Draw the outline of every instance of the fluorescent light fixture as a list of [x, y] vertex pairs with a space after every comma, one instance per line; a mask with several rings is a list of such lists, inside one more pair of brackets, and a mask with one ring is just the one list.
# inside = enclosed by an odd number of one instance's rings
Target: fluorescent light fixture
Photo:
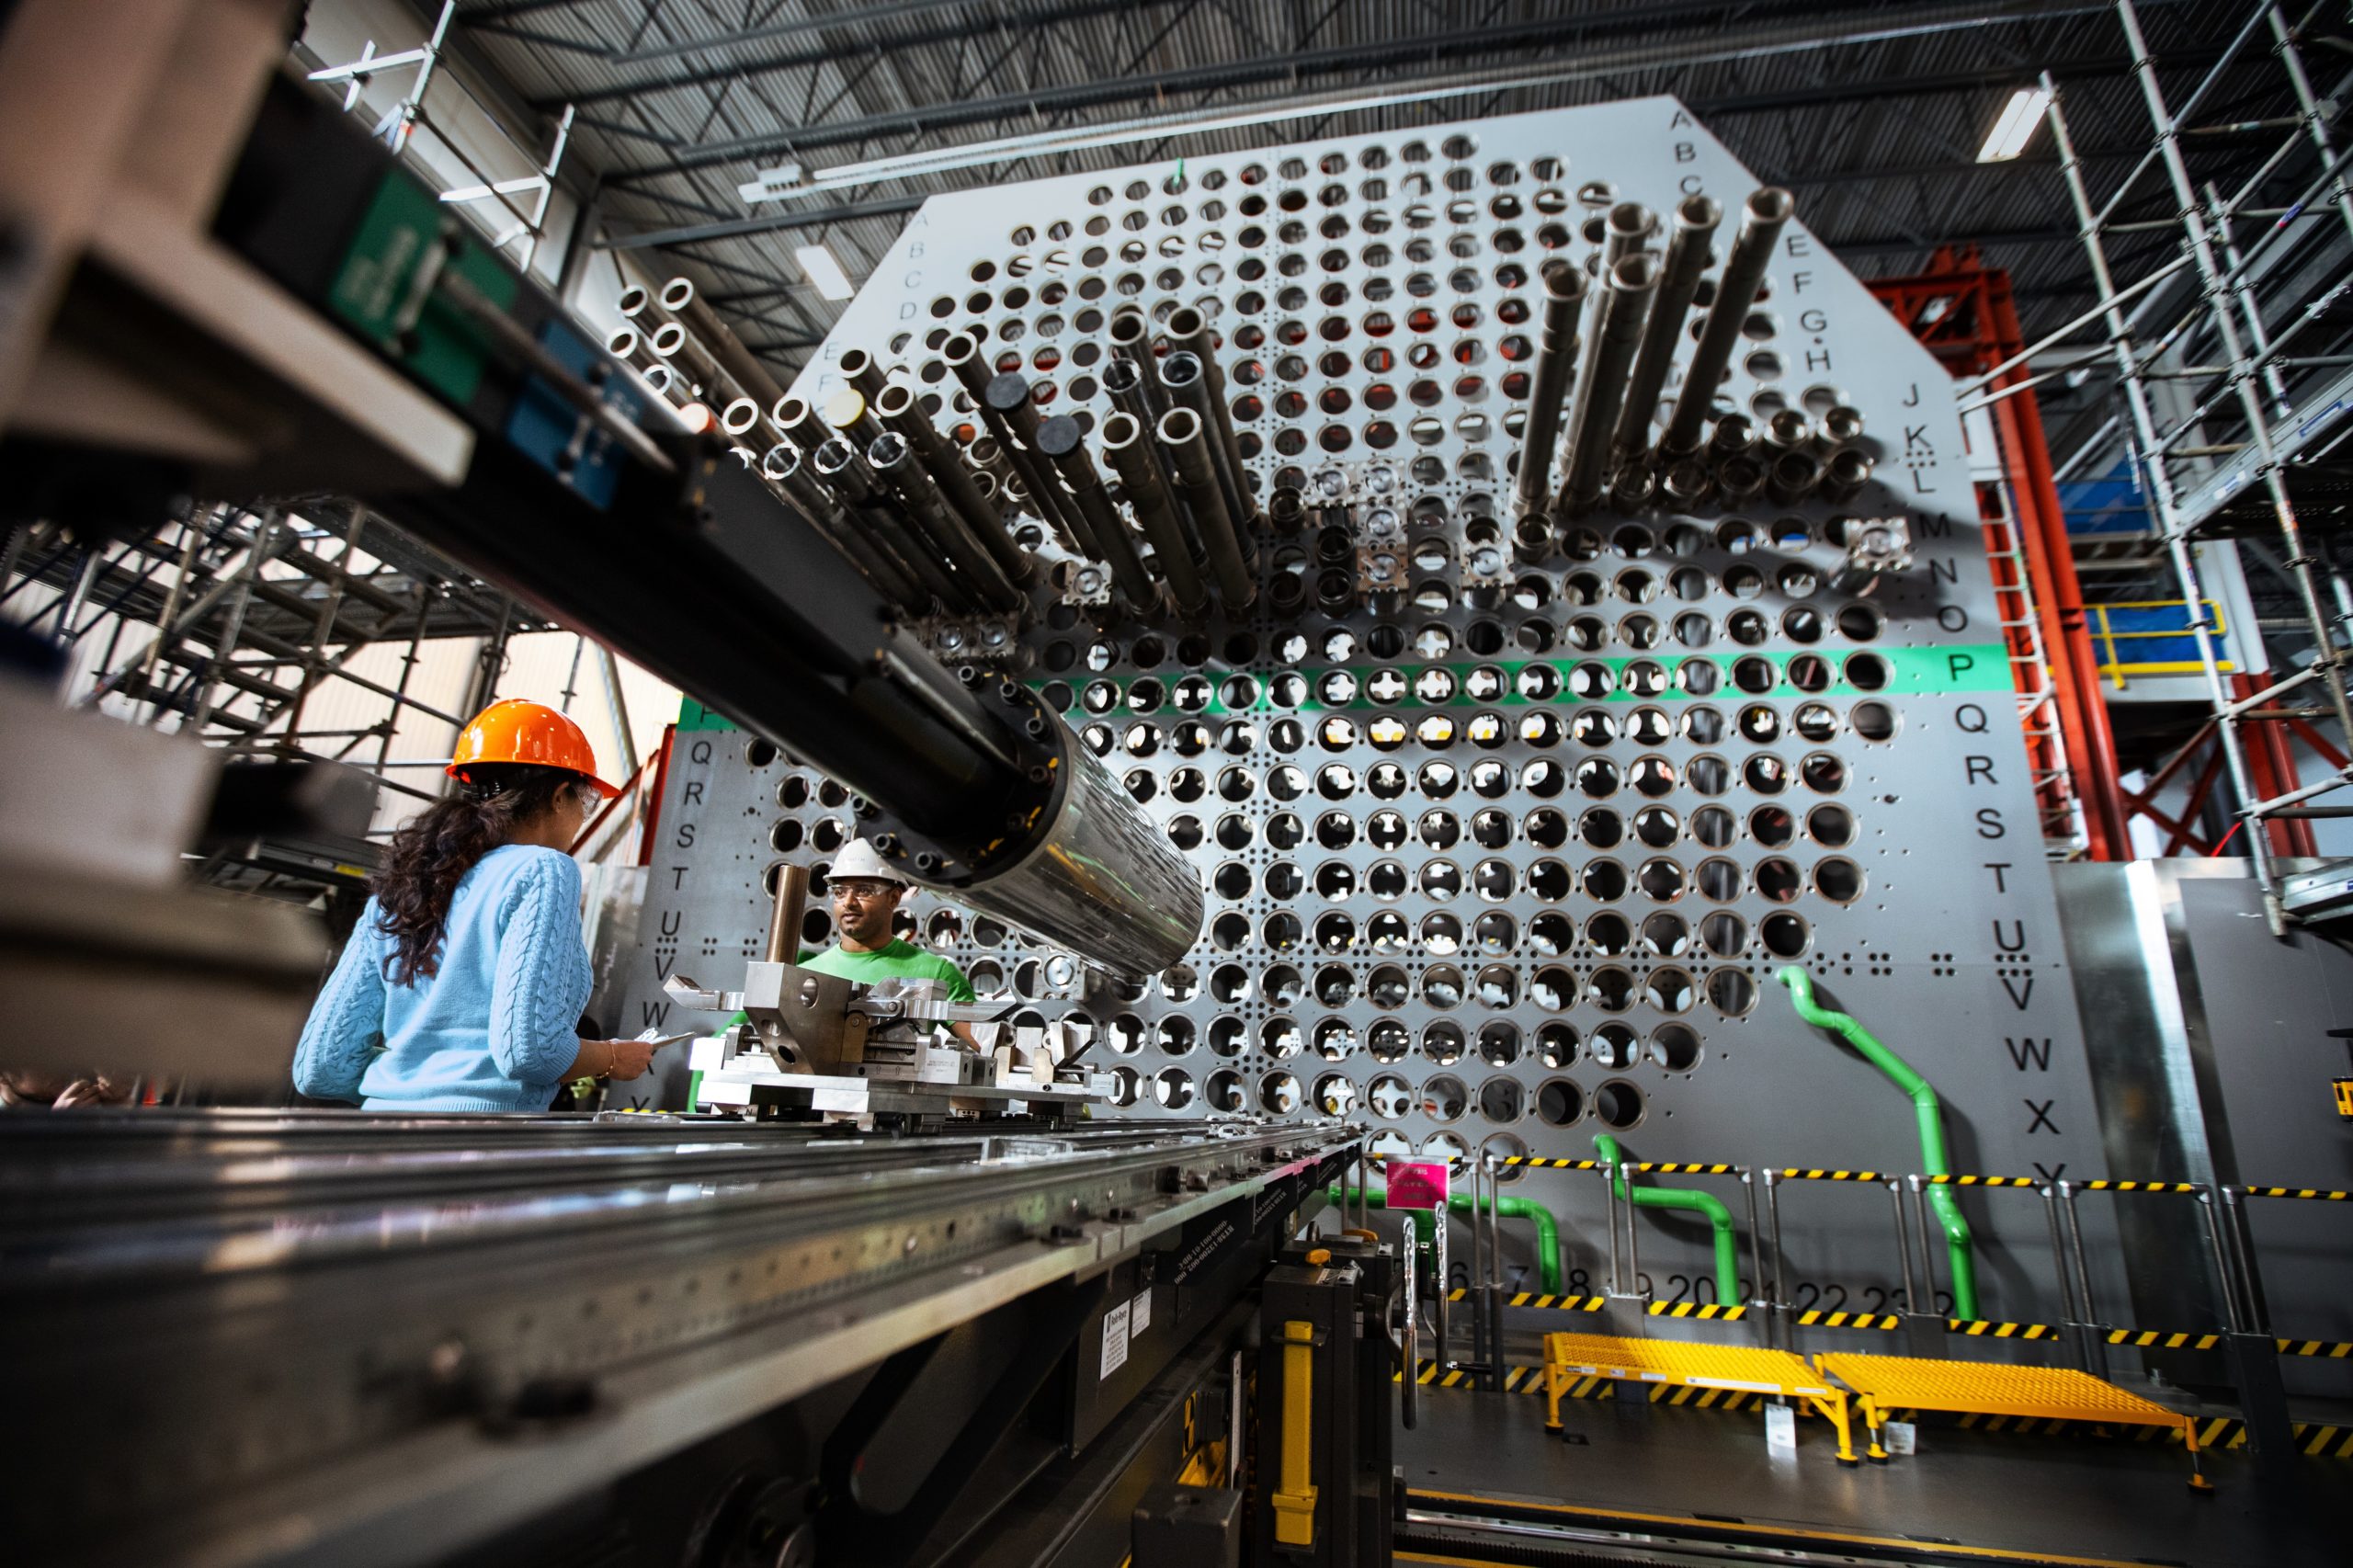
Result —
[[853, 298], [856, 291], [840, 265], [824, 244], [798, 246], [795, 253], [796, 259], [809, 282], [813, 285], [824, 298], [832, 301], [844, 301]]
[[2019, 156], [2040, 125], [2051, 96], [2040, 88], [2018, 88], [2014, 92], [1975, 159], [1981, 164], [2012, 160]]

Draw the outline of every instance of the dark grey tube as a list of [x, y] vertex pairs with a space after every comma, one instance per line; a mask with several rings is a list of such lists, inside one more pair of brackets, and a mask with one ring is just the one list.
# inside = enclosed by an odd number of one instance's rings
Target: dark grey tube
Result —
[[987, 608], [1003, 613], [1017, 610], [1024, 598], [963, 525], [904, 436], [891, 430], [874, 437], [866, 451], [867, 460], [877, 475], [896, 492], [921, 539], [952, 562], [963, 587]]
[[1225, 510], [1214, 463], [1198, 415], [1189, 408], [1175, 408], [1163, 417], [1155, 434], [1168, 450], [1176, 472], [1176, 492], [1192, 512], [1197, 532], [1207, 547], [1210, 565], [1218, 584], [1220, 595], [1230, 613], [1245, 610], [1256, 601], [1256, 588], [1250, 566], [1240, 551], [1232, 520]]
[[835, 437], [822, 443], [811, 458], [811, 468], [842, 502], [854, 528], [863, 528], [878, 540], [930, 597], [952, 612], [975, 607], [940, 565], [936, 555], [921, 547], [899, 516], [893, 500], [869, 471], [856, 448], [847, 439]]
[[806, 522], [874, 584], [878, 591], [893, 605], [911, 613], [921, 613], [927, 606], [929, 597], [871, 535], [850, 525], [835, 497], [814, 477], [804, 456], [791, 445], [779, 441], [763, 455], [759, 468], [796, 516]]
[[1205, 315], [1196, 307], [1180, 307], [1167, 317], [1167, 333], [1173, 350], [1192, 354], [1202, 366], [1209, 396], [1216, 415], [1209, 429], [1223, 450], [1222, 464], [1230, 484], [1229, 504], [1236, 507], [1236, 517], [1254, 520], [1261, 510], [1247, 483], [1247, 472], [1232, 419], [1228, 390]]
[[1706, 196], [1690, 196], [1677, 205], [1658, 290], [1629, 381], [1625, 403], [1616, 430], [1616, 446], [1622, 460], [1648, 450], [1651, 426], [1700, 278], [1711, 259], [1711, 246], [1722, 215], [1720, 204]]
[[1246, 566], [1255, 559], [1255, 549], [1247, 526], [1256, 510], [1238, 471], [1229, 472], [1225, 463], [1225, 449], [1218, 437], [1217, 428], [1222, 411], [1209, 391], [1205, 368], [1198, 357], [1181, 350], [1166, 354], [1158, 366], [1160, 381], [1178, 407], [1196, 415], [1232, 528], [1236, 549]]
[[[1117, 409], [1133, 418], [1142, 435], [1148, 437], [1166, 411], [1156, 380], [1144, 369], [1145, 349], [1136, 347], [1115, 348], [1106, 358], [1099, 381]], [[1137, 443], [1164, 493], [1174, 494], [1175, 477], [1166, 456], [1156, 442], [1147, 438]], [[1190, 560], [1197, 565], [1205, 560], [1205, 551], [1181, 508], [1170, 508]]]
[[968, 335], [959, 334], [943, 344], [941, 356], [968, 392], [977, 414], [996, 443], [1000, 458], [1022, 482], [1021, 506], [1048, 525], [1074, 552], [1084, 552], [1064, 509], [1055, 505], [1054, 486], [1045, 484], [1046, 470], [1014, 433], [1011, 425], [987, 403], [987, 392], [995, 376], [981, 355], [977, 342]]
[[1208, 604], [1208, 586], [1191, 558], [1189, 545], [1153, 455], [1153, 443], [1145, 438], [1143, 426], [1125, 410], [1108, 416], [1100, 429], [1106, 455], [1116, 472], [1142, 533], [1153, 546], [1156, 562], [1178, 613], [1188, 620], [1199, 617]]
[[1103, 544], [1093, 537], [1093, 528], [1082, 510], [1061, 486], [1052, 466], [1039, 448], [1039, 432], [1041, 423], [1028, 379], [1017, 372], [1006, 372], [990, 379], [982, 403], [996, 418], [1008, 456], [1017, 463], [1027, 460], [1029, 469], [1025, 472], [1034, 499], [1053, 508], [1082, 554], [1097, 560], [1106, 560]]
[[1628, 373], [1641, 340], [1647, 310], [1659, 284], [1659, 258], [1637, 250], [1620, 260], [1608, 273], [1594, 352], [1587, 356], [1587, 384], [1580, 390], [1578, 424], [1571, 432], [1571, 449], [1563, 470], [1563, 511], [1573, 516], [1589, 510], [1602, 494], [1610, 455], [1610, 437], [1627, 390]]
[[1797, 409], [1784, 408], [1777, 411], [1768, 418], [1764, 434], [1765, 443], [1775, 451], [1802, 450], [1812, 443], [1813, 434], [1813, 426], [1804, 414]]
[[1518, 508], [1523, 516], [1541, 511], [1549, 494], [1562, 413], [1579, 351], [1578, 327], [1586, 288], [1585, 273], [1568, 262], [1555, 260], [1539, 269], [1543, 295], [1536, 349], [1530, 373], [1529, 407], [1525, 418], [1516, 491]]
[[1721, 459], [1745, 454], [1755, 446], [1756, 438], [1753, 423], [1747, 416], [1734, 413], [1722, 415], [1718, 421], [1709, 443], [1710, 455]]
[[1060, 480], [1082, 514], [1123, 597], [1138, 610], [1152, 615], [1160, 610], [1162, 595], [1118, 511], [1112, 505], [1084, 444], [1084, 433], [1075, 420], [1063, 415], [1040, 421], [1037, 437], [1040, 451], [1053, 464]]
[[665, 282], [658, 296], [660, 306], [693, 332], [702, 347], [725, 369], [741, 392], [770, 405], [783, 395], [783, 390], [765, 367], [744, 346], [710, 306], [699, 299], [692, 280], [677, 276]]
[[1801, 499], [1813, 490], [1822, 477], [1822, 466], [1811, 454], [1802, 451], [1784, 451], [1775, 457], [1768, 470], [1766, 489], [1768, 497], [1777, 504], [1787, 505]]
[[1001, 574], [1017, 587], [1028, 585], [1036, 577], [1035, 561], [1012, 540], [1000, 513], [976, 483], [976, 474], [932, 424], [909, 387], [902, 383], [889, 383], [874, 397], [874, 413], [887, 427], [907, 438], [928, 474], [971, 533], [986, 551]]
[[1743, 505], [1763, 493], [1766, 483], [1766, 472], [1763, 463], [1754, 455], [1745, 452], [1721, 460], [1715, 467], [1716, 480], [1726, 506]]
[[1784, 188], [1768, 187], [1753, 192], [1745, 202], [1741, 228], [1723, 267], [1676, 407], [1659, 444], [1661, 451], [1678, 456], [1696, 450], [1703, 427], [1713, 408], [1715, 395], [1784, 227], [1794, 211], [1794, 198]]
[[853, 347], [844, 350], [837, 363], [838, 373], [870, 403], [880, 398], [887, 383], [881, 369], [870, 353], [861, 347]]
[[1610, 486], [1609, 502], [1613, 509], [1623, 515], [1634, 515], [1654, 505], [1657, 492], [1657, 477], [1650, 468], [1638, 462], [1631, 462], [1620, 470]]
[[817, 449], [834, 437], [835, 433], [819, 416], [806, 400], [796, 396], [785, 396], [773, 404], [771, 419], [784, 436], [812, 460]]

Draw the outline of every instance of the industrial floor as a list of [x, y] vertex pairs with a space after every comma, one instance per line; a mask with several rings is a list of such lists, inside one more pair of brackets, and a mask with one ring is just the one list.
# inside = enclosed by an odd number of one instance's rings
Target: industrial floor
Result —
[[2209, 1455], [2205, 1470], [2217, 1490], [2203, 1495], [2187, 1486], [2188, 1468], [2177, 1443], [1979, 1433], [1947, 1425], [1922, 1425], [1916, 1454], [1849, 1470], [1835, 1463], [1835, 1439], [1826, 1421], [1800, 1419], [1796, 1457], [1768, 1455], [1762, 1414], [1619, 1403], [1606, 1398], [1563, 1401], [1565, 1438], [1546, 1433], [1541, 1397], [1424, 1389], [1417, 1428], [1398, 1433], [1396, 1456], [1415, 1507], [1476, 1509], [1429, 1496], [1439, 1493], [1699, 1523], [1736, 1537], [1741, 1527], [1813, 1533], [1816, 1540], [1790, 1541], [1845, 1562], [1861, 1536], [1889, 1542], [1944, 1546], [1986, 1561], [2179, 1564], [2186, 1568], [2291, 1568], [2353, 1562], [2353, 1460], [2303, 1460], [2285, 1483], [2265, 1484], [2244, 1452]]

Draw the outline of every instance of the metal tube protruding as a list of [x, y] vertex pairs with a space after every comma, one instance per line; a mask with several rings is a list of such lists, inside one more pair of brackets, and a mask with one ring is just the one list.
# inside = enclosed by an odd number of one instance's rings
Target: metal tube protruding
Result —
[[1175, 349], [1158, 361], [1157, 377], [1174, 405], [1193, 413], [1199, 422], [1226, 513], [1232, 520], [1235, 544], [1245, 563], [1255, 562], [1255, 546], [1246, 526], [1256, 511], [1256, 504], [1248, 497], [1243, 474], [1227, 467], [1227, 450], [1217, 427], [1224, 410], [1209, 391], [1206, 369], [1197, 355]]
[[949, 441], [939, 434], [907, 385], [887, 382], [873, 401], [873, 413], [886, 426], [905, 437], [935, 483], [1004, 576], [1017, 588], [1036, 580], [1036, 561], [1012, 539], [995, 505], [979, 482], [983, 476], [962, 460]]
[[1106, 560], [1104, 544], [1094, 538], [1091, 520], [1061, 484], [1051, 462], [1038, 446], [1041, 422], [1029, 380], [1017, 370], [993, 376], [984, 390], [981, 403], [994, 417], [1008, 456], [1017, 463], [1027, 463], [1025, 473], [1035, 500], [1052, 508], [1081, 553], [1097, 561]]
[[1835, 503], [1848, 500], [1859, 492], [1870, 477], [1874, 465], [1869, 455], [1858, 449], [1847, 448], [1834, 452], [1824, 468], [1816, 493], [1824, 499]]
[[1140, 612], [1157, 614], [1163, 597], [1154, 579], [1146, 567], [1122, 518], [1112, 506], [1084, 445], [1084, 431], [1071, 416], [1057, 415], [1040, 422], [1037, 432], [1038, 449], [1054, 466], [1057, 475], [1081, 513], [1122, 596]]
[[813, 459], [816, 449], [833, 437], [835, 432], [825, 425], [807, 401], [797, 396], [786, 396], [772, 404], [770, 418], [781, 433], [806, 455]]
[[1256, 600], [1256, 585], [1249, 566], [1239, 550], [1232, 520], [1225, 510], [1212, 460], [1198, 415], [1189, 408], [1171, 409], [1161, 421], [1155, 433], [1169, 453], [1176, 473], [1176, 491], [1192, 513], [1197, 533], [1206, 546], [1210, 564], [1229, 615], [1246, 609]]
[[1813, 432], [1812, 425], [1804, 414], [1796, 409], [1782, 408], [1772, 414], [1767, 421], [1764, 435], [1765, 445], [1778, 452], [1802, 449], [1811, 443]]
[[870, 403], [879, 399], [887, 384], [883, 370], [869, 352], [861, 347], [852, 347], [843, 350], [837, 362], [837, 369], [842, 377]]
[[892, 605], [913, 612], [921, 610], [927, 598], [892, 558], [884, 553], [870, 537], [848, 526], [834, 495], [813, 477], [801, 452], [788, 443], [777, 442], [761, 457], [758, 467], [762, 475], [795, 517], [802, 520], [857, 568]]
[[1768, 186], [1751, 193], [1745, 205], [1742, 223], [1721, 275], [1676, 406], [1659, 443], [1661, 452], [1679, 456], [1695, 450], [1714, 403], [1715, 394], [1759, 289], [1782, 230], [1794, 212], [1794, 199], [1788, 190]]
[[676, 387], [676, 376], [667, 364], [655, 363], [643, 369], [642, 375], [647, 384], [656, 394], [667, 399]]
[[1767, 481], [1766, 468], [1756, 457], [1745, 453], [1722, 460], [1715, 469], [1717, 483], [1726, 505], [1735, 506], [1744, 504], [1763, 493]]
[[779, 867], [766, 944], [766, 962], [790, 964], [798, 960], [801, 935], [810, 885], [810, 874], [807, 867], [788, 862]]
[[1702, 275], [1711, 259], [1711, 246], [1722, 214], [1720, 205], [1709, 197], [1694, 195], [1678, 203], [1657, 294], [1651, 310], [1629, 383], [1615, 436], [1620, 459], [1629, 459], [1649, 449], [1649, 432], [1674, 356], [1683, 340], [1685, 322]]
[[1580, 389], [1579, 414], [1563, 471], [1563, 510], [1573, 516], [1590, 510], [1602, 494], [1610, 456], [1610, 437], [1627, 390], [1628, 372], [1640, 344], [1649, 305], [1659, 285], [1659, 258], [1644, 251], [1628, 255], [1608, 270], [1593, 352], [1586, 357], [1586, 384]]
[[1221, 461], [1229, 485], [1229, 501], [1238, 518], [1254, 519], [1260, 509], [1247, 482], [1247, 472], [1231, 416], [1227, 386], [1205, 314], [1196, 307], [1181, 307], [1168, 316], [1166, 325], [1168, 338], [1174, 350], [1193, 355], [1201, 364], [1210, 401], [1217, 415], [1209, 426], [1222, 450]]
[[616, 300], [616, 308], [621, 316], [642, 331], [649, 333], [672, 319], [669, 312], [662, 309], [655, 301], [653, 291], [647, 286], [632, 284], [623, 289]]
[[760, 406], [749, 397], [736, 399], [725, 406], [720, 416], [721, 428], [730, 436], [741, 436], [751, 430], [760, 418]]
[[1199, 617], [1208, 604], [1208, 586], [1191, 559], [1189, 549], [1140, 422], [1125, 411], [1109, 415], [1101, 426], [1102, 443], [1142, 530], [1153, 547], [1157, 566], [1179, 615], [1189, 620]]
[[[1019, 504], [1052, 528], [1065, 547], [1076, 553], [1090, 554], [1076, 532], [1074, 509], [1058, 505], [1058, 485], [1050, 483], [1051, 473], [1006, 415], [989, 403], [989, 390], [996, 378], [980, 351], [978, 342], [968, 334], [957, 334], [941, 346], [941, 356], [967, 392], [976, 412], [997, 444], [999, 455], [1021, 482]], [[1025, 416], [1033, 429], [1036, 415], [1032, 407]], [[1026, 387], [1021, 401], [1027, 405]]]
[[741, 392], [704, 346], [691, 336], [683, 323], [673, 321], [656, 329], [647, 340], [648, 347], [701, 391], [705, 400], [724, 404]]
[[1645, 249], [1649, 239], [1656, 231], [1657, 216], [1651, 209], [1638, 202], [1626, 201], [1615, 204], [1608, 211], [1605, 224], [1604, 273], [1612, 268], [1624, 257]]
[[869, 470], [858, 449], [848, 440], [835, 437], [820, 444], [810, 459], [810, 466], [847, 509], [851, 530], [867, 532], [922, 590], [922, 598], [935, 598], [950, 611], [969, 607], [970, 601], [940, 565], [937, 557], [918, 545], [899, 516], [897, 507]]
[[699, 298], [692, 280], [676, 276], [665, 283], [658, 295], [659, 305], [693, 331], [704, 348], [724, 368], [742, 391], [770, 405], [782, 396], [784, 390], [710, 306]]
[[1670, 465], [1661, 482], [1661, 491], [1675, 506], [1688, 510], [1703, 503], [1713, 491], [1714, 478], [1705, 464], [1694, 459], [1687, 459]]
[[1517, 506], [1523, 517], [1541, 511], [1549, 494], [1562, 414], [1579, 350], [1578, 326], [1586, 288], [1585, 273], [1564, 261], [1553, 260], [1539, 269], [1543, 296], [1536, 349], [1530, 371], [1529, 402], [1525, 419], [1516, 486]]
[[1722, 415], [1718, 421], [1708, 446], [1709, 453], [1719, 460], [1746, 454], [1756, 444], [1756, 438], [1753, 421], [1746, 415], [1734, 413]]
[[642, 370], [648, 369], [661, 362], [651, 352], [641, 334], [632, 326], [621, 326], [609, 334], [606, 342], [607, 350], [610, 355]]
[[1620, 469], [1610, 486], [1609, 502], [1613, 509], [1622, 515], [1635, 515], [1654, 505], [1657, 494], [1657, 477], [1651, 469], [1639, 463], [1632, 463]]
[[1822, 415], [1816, 429], [1817, 443], [1825, 448], [1836, 448], [1859, 439], [1864, 432], [1864, 417], [1859, 411], [1847, 405], [1840, 404], [1834, 406]]
[[1813, 456], [1802, 451], [1785, 451], [1775, 457], [1767, 472], [1767, 494], [1775, 504], [1784, 505], [1794, 503], [1813, 491], [1822, 476], [1822, 466]]
[[876, 473], [896, 492], [923, 542], [928, 544], [953, 562], [962, 585], [971, 596], [992, 610], [1009, 612], [1020, 608], [1024, 598], [966, 529], [903, 435], [892, 430], [875, 437], [866, 449], [867, 461]]
[[[1154, 430], [1166, 409], [1163, 390], [1144, 367], [1146, 352], [1141, 346], [1115, 348], [1104, 361], [1100, 382], [1118, 410], [1131, 416], [1145, 435]], [[1168, 460], [1156, 442], [1145, 438], [1138, 443], [1164, 493], [1174, 493], [1175, 478]], [[1171, 515], [1176, 520], [1190, 560], [1197, 565], [1206, 559], [1204, 549], [1192, 533], [1189, 521], [1180, 508], [1172, 508]]]

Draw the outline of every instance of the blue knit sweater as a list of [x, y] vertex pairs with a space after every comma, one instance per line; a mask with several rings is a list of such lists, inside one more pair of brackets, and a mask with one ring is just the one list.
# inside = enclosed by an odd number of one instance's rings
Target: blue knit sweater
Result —
[[294, 1084], [306, 1096], [361, 1102], [365, 1109], [389, 1111], [544, 1111], [578, 1050], [576, 1025], [592, 986], [579, 915], [582, 884], [578, 866], [567, 856], [541, 846], [506, 846], [493, 850], [465, 874], [455, 891], [434, 976], [399, 986], [385, 977], [394, 945], [380, 926], [381, 905], [371, 897], [304, 1028], [294, 1062]]

